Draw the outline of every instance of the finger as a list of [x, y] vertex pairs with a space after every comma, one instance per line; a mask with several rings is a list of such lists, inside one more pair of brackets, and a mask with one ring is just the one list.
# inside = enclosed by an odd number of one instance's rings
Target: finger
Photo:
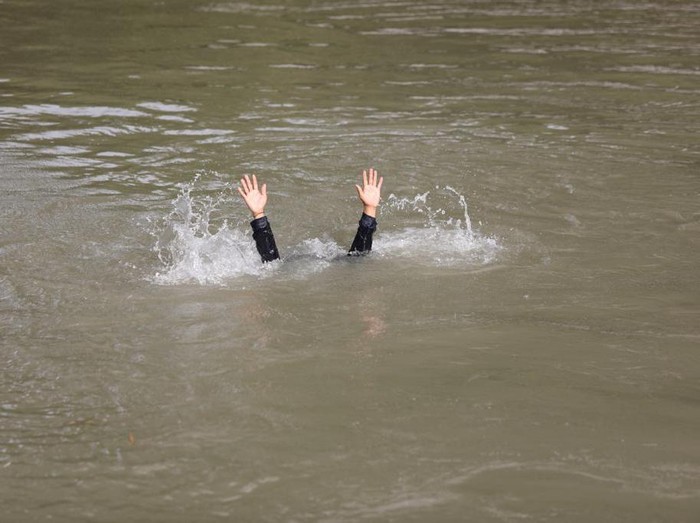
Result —
[[250, 192], [252, 189], [252, 184], [248, 174], [247, 176], [247, 173], [244, 177], [245, 181], [245, 186], [246, 192]]
[[372, 185], [376, 185], [377, 179], [377, 173], [375, 169], [371, 169], [371, 183]]
[[239, 192], [244, 199], [246, 198], [246, 194], [244, 192], [241, 188], [242, 187], [237, 187], [238, 192]]
[[368, 185], [368, 181], [367, 172], [366, 170], [363, 170], [363, 187]]
[[380, 176], [377, 185], [377, 187], [380, 191], [382, 186], [383, 181], [383, 177]]
[[255, 174], [253, 174], [252, 179], [252, 184], [253, 190], [258, 190], [258, 184], [257, 179]]
[[248, 192], [246, 182], [244, 178], [241, 178], [240, 182], [241, 184], [242, 189], [247, 193]]
[[260, 191], [264, 198], [265, 197], [267, 196], [267, 189], [266, 184], [263, 184]]

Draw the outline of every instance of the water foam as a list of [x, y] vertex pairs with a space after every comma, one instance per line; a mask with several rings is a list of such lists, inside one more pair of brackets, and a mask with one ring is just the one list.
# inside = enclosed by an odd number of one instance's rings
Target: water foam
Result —
[[[162, 264], [162, 269], [153, 276], [152, 281], [159, 284], [197, 283], [202, 285], [223, 284], [234, 279], [245, 278], [259, 279], [273, 276], [285, 279], [304, 279], [329, 267], [339, 258], [344, 259], [347, 246], [342, 246], [329, 238], [309, 238], [282, 250], [282, 261], [269, 264], [262, 264], [251, 237], [247, 221], [243, 219], [230, 225], [228, 219], [218, 220], [212, 217], [224, 212], [223, 207], [241, 205], [238, 196], [228, 189], [212, 197], [194, 194], [200, 175], [191, 182], [181, 185], [179, 194], [172, 204], [172, 210], [158, 225], [154, 249]], [[473, 229], [465, 197], [451, 186], [444, 186], [409, 198], [390, 194], [382, 207], [382, 228], [375, 236], [373, 255], [394, 260], [404, 260], [417, 265], [441, 267], [480, 267], [494, 262], [502, 248], [496, 238], [484, 235]]]

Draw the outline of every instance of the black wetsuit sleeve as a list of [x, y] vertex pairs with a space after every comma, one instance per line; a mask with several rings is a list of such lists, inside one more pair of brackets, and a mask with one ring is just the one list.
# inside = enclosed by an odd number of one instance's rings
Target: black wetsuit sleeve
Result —
[[359, 226], [355, 237], [348, 254], [351, 255], [365, 253], [371, 251], [372, 245], [372, 238], [377, 226], [377, 222], [375, 218], [363, 213], [359, 222]]
[[255, 241], [257, 250], [259, 253], [263, 262], [268, 262], [279, 259], [279, 253], [277, 249], [274, 237], [268, 220], [266, 216], [263, 216], [252, 221], [251, 226], [253, 230], [253, 237]]

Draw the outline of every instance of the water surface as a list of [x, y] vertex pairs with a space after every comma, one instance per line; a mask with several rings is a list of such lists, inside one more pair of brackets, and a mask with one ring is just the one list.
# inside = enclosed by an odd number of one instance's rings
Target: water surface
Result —
[[[302, 1], [283, 2], [0, 0], [0, 312], [0, 501], [7, 521], [697, 521], [700, 511], [700, 311], [699, 108], [700, 9], [694, 2]], [[268, 212], [284, 260], [263, 268], [254, 249], [244, 206], [233, 189], [237, 177], [255, 172], [270, 185]], [[345, 257], [361, 210], [352, 187], [367, 166], [386, 176], [374, 253], [361, 259]]]

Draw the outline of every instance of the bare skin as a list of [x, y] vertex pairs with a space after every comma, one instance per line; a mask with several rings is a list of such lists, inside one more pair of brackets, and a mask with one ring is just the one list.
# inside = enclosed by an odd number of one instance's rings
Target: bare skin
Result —
[[250, 176], [246, 175], [241, 179], [241, 187], [238, 187], [238, 191], [242, 196], [254, 219], [260, 218], [265, 216], [264, 208], [267, 202], [267, 188], [265, 183], [259, 189], [257, 179], [254, 174], [251, 181]]
[[370, 167], [369, 171], [363, 170], [363, 186], [355, 185], [359, 197], [363, 205], [363, 212], [369, 216], [376, 218], [377, 207], [379, 206], [381, 188], [383, 181], [383, 177], [378, 177], [378, 172]]
[[[370, 168], [369, 170], [363, 170], [362, 176], [363, 186], [355, 185], [359, 197], [363, 205], [363, 212], [369, 216], [376, 218], [377, 210], [380, 200], [381, 187], [383, 182], [383, 177], [378, 177], [378, 172], [374, 169]], [[264, 208], [267, 202], [267, 188], [265, 183], [259, 187], [256, 175], [252, 175], [252, 179], [246, 174], [240, 181], [241, 185], [237, 189], [244, 200], [254, 219], [265, 216]]]

